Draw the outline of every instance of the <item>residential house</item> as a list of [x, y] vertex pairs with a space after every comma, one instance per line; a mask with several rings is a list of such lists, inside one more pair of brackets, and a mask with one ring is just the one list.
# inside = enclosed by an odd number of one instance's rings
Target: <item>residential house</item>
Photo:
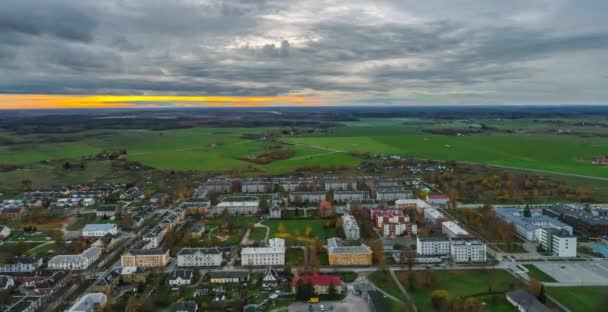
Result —
[[96, 212], [96, 216], [99, 217], [111, 217], [115, 216], [116, 212], [116, 206], [112, 205], [105, 205], [97, 207]]
[[170, 311], [173, 312], [198, 312], [199, 310], [198, 304], [194, 301], [181, 301], [183, 302], [178, 302], [171, 305], [171, 307]]
[[217, 267], [221, 266], [222, 260], [222, 255], [221, 251], [217, 248], [183, 248], [178, 252], [177, 257], [177, 265], [180, 267]]
[[360, 229], [356, 220], [352, 215], [345, 213], [342, 217], [343, 222], [342, 226], [345, 236], [346, 240], [359, 240], [360, 238]]
[[15, 286], [15, 283], [12, 277], [5, 275], [0, 275], [0, 291], [6, 290]]
[[169, 260], [169, 249], [151, 248], [153, 249], [133, 249], [128, 251], [121, 256], [121, 266], [137, 266], [145, 268], [160, 268], [164, 267], [168, 264]]
[[435, 206], [447, 206], [447, 203], [448, 205], [450, 199], [448, 195], [440, 194], [432, 194], [427, 196], [427, 202], [432, 205]]
[[58, 271], [45, 270], [36, 272], [36, 274], [24, 276], [22, 279], [24, 287], [29, 288], [33, 288], [35, 294], [41, 296], [47, 296], [52, 294], [61, 289], [72, 281], [72, 272], [68, 271]]
[[52, 270], [84, 270], [88, 268], [93, 263], [98, 260], [102, 253], [102, 249], [95, 247], [90, 247], [82, 252], [81, 254], [75, 255], [59, 255], [55, 256], [48, 261], [48, 268]]
[[145, 283], [147, 278], [148, 272], [141, 267], [135, 266], [126, 266], [124, 267], [120, 267], [115, 269], [120, 275], [120, 280], [124, 283]]
[[446, 235], [451, 238], [461, 237], [465, 237], [469, 236], [469, 233], [456, 223], [452, 221], [444, 221], [446, 222], [442, 222], [442, 233]]
[[241, 266], [257, 266], [280, 265], [285, 265], [285, 240], [280, 238], [274, 238], [269, 240], [269, 247], [246, 247], [241, 250]]
[[399, 199], [395, 201], [395, 207], [398, 209], [407, 210], [411, 210], [415, 209], [418, 213], [422, 214], [427, 209], [431, 208], [431, 206], [423, 200], [419, 199], [409, 198], [411, 199]]
[[386, 201], [395, 201], [401, 199], [409, 199], [413, 198], [413, 193], [409, 190], [405, 190], [398, 187], [397, 188], [391, 187], [386, 188], [379, 188], [375, 190], [376, 199]]
[[342, 203], [351, 201], [356, 200], [364, 200], [368, 198], [370, 194], [366, 191], [334, 191], [333, 194], [333, 200], [337, 202], [342, 202]]
[[325, 200], [326, 198], [326, 192], [324, 191], [315, 191], [303, 192], [299, 191], [301, 192], [292, 192], [289, 194], [290, 202], [294, 203], [299, 202], [317, 203]]
[[204, 215], [202, 214], [207, 214], [211, 205], [211, 202], [205, 198], [190, 198], [185, 200], [179, 205], [185, 208], [188, 214], [194, 215], [199, 214]]
[[259, 199], [254, 196], [228, 196], [222, 198], [220, 203], [216, 206], [217, 214], [221, 214], [225, 211], [231, 215], [252, 215], [258, 212], [259, 206]]
[[4, 264], [0, 265], [0, 273], [28, 273], [36, 271], [42, 264], [42, 258], [30, 257], [13, 257], [6, 260]]
[[162, 242], [165, 235], [167, 231], [167, 227], [165, 227], [161, 225], [157, 225], [146, 233], [143, 237], [142, 240], [148, 242], [147, 248], [158, 248]]
[[276, 219], [281, 218], [283, 206], [283, 201], [281, 196], [280, 193], [275, 193], [271, 201], [269, 211], [270, 218]]
[[417, 234], [417, 224], [407, 221], [403, 221], [401, 222], [383, 222], [380, 230], [383, 237], [390, 237], [403, 236], [409, 234], [413, 235]]
[[168, 278], [168, 282], [170, 286], [175, 286], [188, 285], [192, 284], [194, 275], [192, 270], [186, 269], [177, 269], [179, 270], [175, 270], [170, 273]]
[[292, 292], [295, 293], [298, 285], [298, 283], [312, 284], [315, 294], [318, 295], [329, 294], [330, 285], [334, 285], [333, 286], [338, 294], [342, 292], [342, 284], [341, 280], [339, 276], [313, 274], [315, 275], [304, 275], [296, 276], [292, 279], [291, 284]]
[[118, 225], [111, 223], [105, 224], [86, 224], [82, 231], [82, 237], [102, 237], [108, 235], [118, 235]]
[[329, 265], [372, 265], [372, 251], [367, 245], [353, 246], [346, 246], [340, 238], [331, 238], [327, 240], [327, 246], [329, 262]]
[[366, 209], [370, 210], [377, 209], [386, 209], [387, 207], [386, 202], [381, 200], [373, 199], [366, 199], [362, 200], [358, 200], [350, 201], [347, 204], [347, 210], [351, 212], [351, 207], [356, 206]]
[[246, 282], [249, 277], [249, 273], [241, 271], [213, 271], [209, 273], [210, 284], [218, 284], [237, 283]]
[[13, 296], [10, 301], [6, 306], [5, 312], [34, 312], [38, 310], [42, 302], [42, 298], [39, 296]]
[[196, 239], [201, 237], [205, 230], [205, 224], [203, 223], [197, 222], [190, 227], [190, 235], [191, 237]]
[[0, 225], [0, 239], [5, 239], [9, 237], [11, 233], [11, 229], [7, 226], [3, 225]]
[[23, 217], [26, 213], [26, 211], [25, 207], [19, 206], [21, 207], [7, 207], [3, 209], [2, 209], [1, 213], [3, 217], [10, 219], [19, 219]]
[[66, 312], [93, 312], [100, 311], [107, 303], [107, 298], [106, 294], [102, 293], [87, 293], [79, 298]]

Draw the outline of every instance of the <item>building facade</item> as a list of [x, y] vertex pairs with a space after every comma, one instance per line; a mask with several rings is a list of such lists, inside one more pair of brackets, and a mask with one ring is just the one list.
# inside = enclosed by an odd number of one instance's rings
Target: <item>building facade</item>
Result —
[[177, 265], [180, 267], [217, 267], [221, 266], [222, 262], [222, 255], [221, 251], [217, 248], [182, 248], [177, 255]]
[[102, 253], [102, 249], [95, 247], [90, 247], [78, 255], [59, 255], [55, 256], [48, 261], [48, 268], [52, 270], [85, 270], [92, 264], [99, 259]]
[[546, 252], [559, 257], [573, 257], [573, 258], [577, 256], [577, 238], [572, 235], [564, 230], [559, 230], [550, 228], [541, 229], [541, 234], [540, 245]]
[[446, 235], [451, 238], [462, 237], [469, 236], [469, 233], [456, 223], [452, 221], [445, 221], [447, 222], [442, 222], [442, 233]]
[[345, 236], [346, 240], [359, 240], [360, 238], [360, 229], [356, 220], [353, 215], [347, 214], [345, 213], [342, 217], [343, 224], [342, 226]]
[[159, 247], [154, 249], [134, 249], [127, 252], [121, 256], [121, 264], [123, 267], [130, 266], [137, 266], [145, 268], [160, 268], [165, 267], [168, 263], [170, 258], [169, 255], [169, 250], [160, 249]]
[[115, 224], [109, 223], [107, 224], [86, 224], [82, 231], [82, 236], [87, 237], [102, 237], [109, 234], [112, 235], [118, 235], [118, 226]]
[[285, 264], [285, 240], [280, 238], [274, 238], [269, 240], [269, 247], [246, 247], [241, 250], [241, 266], [254, 266], [283, 265]]
[[486, 245], [477, 239], [463, 238], [451, 238], [451, 255], [452, 259], [456, 262], [486, 262]]
[[338, 238], [330, 238], [327, 242], [329, 265], [344, 266], [348, 265], [367, 266], [372, 264], [372, 252], [370, 248], [364, 245], [356, 246], [344, 246], [342, 241]]

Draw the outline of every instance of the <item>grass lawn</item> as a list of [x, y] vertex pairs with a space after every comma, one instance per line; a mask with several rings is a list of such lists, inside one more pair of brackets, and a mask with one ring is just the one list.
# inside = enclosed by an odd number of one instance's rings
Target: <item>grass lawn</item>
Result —
[[[383, 271], [376, 271], [368, 275], [368, 279], [373, 282], [376, 286], [392, 296], [397, 298], [404, 302], [407, 301], [405, 297], [398, 287], [394, 280], [388, 272], [385, 278]], [[391, 299], [387, 298], [388, 301], [394, 301]]]
[[[270, 227], [270, 236], [275, 237], [292, 238], [297, 241], [305, 241], [310, 238], [305, 237], [306, 229], [309, 225], [312, 229], [312, 238], [317, 238], [324, 240], [334, 236], [335, 232], [335, 228], [323, 228], [326, 220], [316, 219], [303, 219], [299, 220], [269, 220], [264, 222], [264, 224]], [[281, 234], [278, 230], [281, 223], [285, 226], [286, 234]]]
[[250, 240], [256, 241], [263, 240], [265, 237], [266, 232], [266, 228], [260, 227], [255, 227], [257, 228], [253, 228], [250, 233]]
[[22, 231], [13, 231], [8, 239], [8, 241], [16, 241], [14, 242], [21, 241], [47, 241], [47, 234], [43, 232], [38, 231], [36, 232], [27, 233]]
[[[478, 301], [487, 303], [488, 311], [497, 312], [517, 311], [514, 307], [508, 303], [502, 294], [493, 296], [487, 295], [490, 286], [494, 292], [502, 292], [509, 291], [511, 285], [521, 288], [522, 284], [507, 272], [503, 270], [455, 270], [453, 271], [416, 271], [416, 274], [430, 274], [433, 286], [427, 287], [417, 287], [410, 293], [412, 294], [416, 305], [420, 311], [431, 311], [431, 292], [437, 289], [444, 289], [448, 290], [452, 298], [459, 296], [465, 298], [471, 296], [475, 296]], [[402, 284], [407, 288], [407, 272], [401, 271], [398, 275]]]
[[608, 286], [590, 286], [586, 287], [547, 287], [547, 293], [574, 312], [583, 312], [606, 311], [605, 307], [606, 299], [608, 296]]
[[72, 231], [77, 231], [83, 229], [86, 224], [95, 222], [96, 218], [95, 214], [85, 214], [78, 217], [71, 223], [67, 226], [67, 230]]
[[288, 248], [286, 251], [286, 264], [292, 267], [294, 267], [305, 264], [304, 263], [304, 252], [302, 249], [298, 248]]
[[340, 272], [339, 275], [342, 280], [343, 281], [349, 283], [354, 281], [358, 276], [358, 274], [354, 272]]
[[532, 264], [527, 264], [522, 266], [526, 267], [529, 271], [528, 273], [529, 277], [530, 277], [542, 282], [558, 282], [555, 279], [534, 265]]
[[517, 134], [489, 133], [460, 136], [439, 135], [422, 132], [418, 126], [413, 126], [392, 120], [363, 120], [359, 123], [350, 123], [345, 127], [335, 128], [333, 132], [326, 135], [316, 136], [286, 137], [287, 141], [347, 152], [355, 150], [373, 153], [394, 154], [430, 159], [453, 160], [535, 169], [602, 177], [608, 177], [608, 170], [600, 170], [590, 161], [608, 149], [608, 143], [605, 139], [544, 134]]

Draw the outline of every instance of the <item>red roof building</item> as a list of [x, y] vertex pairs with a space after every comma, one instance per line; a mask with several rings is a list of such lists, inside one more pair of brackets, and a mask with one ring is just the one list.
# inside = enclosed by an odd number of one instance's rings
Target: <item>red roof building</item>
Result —
[[323, 200], [319, 202], [319, 206], [322, 218], [323, 217], [325, 217], [331, 215], [332, 211], [332, 204], [331, 202], [326, 200]]
[[296, 292], [296, 287], [299, 281], [301, 281], [304, 283], [312, 283], [316, 295], [327, 294], [329, 289], [329, 286], [333, 284], [335, 288], [337, 293], [341, 293], [341, 286], [342, 282], [339, 276], [313, 274], [315, 275], [307, 275], [295, 276], [291, 281], [291, 286], [294, 293]]

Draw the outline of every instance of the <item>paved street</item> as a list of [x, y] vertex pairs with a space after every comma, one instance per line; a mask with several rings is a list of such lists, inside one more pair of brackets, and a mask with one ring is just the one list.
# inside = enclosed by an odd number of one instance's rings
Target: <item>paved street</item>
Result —
[[[288, 312], [308, 312], [310, 311], [317, 312], [321, 311], [321, 305], [325, 306], [325, 311], [346, 312], [368, 312], [369, 310], [367, 303], [363, 298], [356, 296], [350, 293], [344, 300], [340, 301], [325, 301], [321, 303], [315, 304], [311, 304], [299, 302], [292, 304], [288, 307]], [[312, 308], [308, 307], [311, 306]]]

